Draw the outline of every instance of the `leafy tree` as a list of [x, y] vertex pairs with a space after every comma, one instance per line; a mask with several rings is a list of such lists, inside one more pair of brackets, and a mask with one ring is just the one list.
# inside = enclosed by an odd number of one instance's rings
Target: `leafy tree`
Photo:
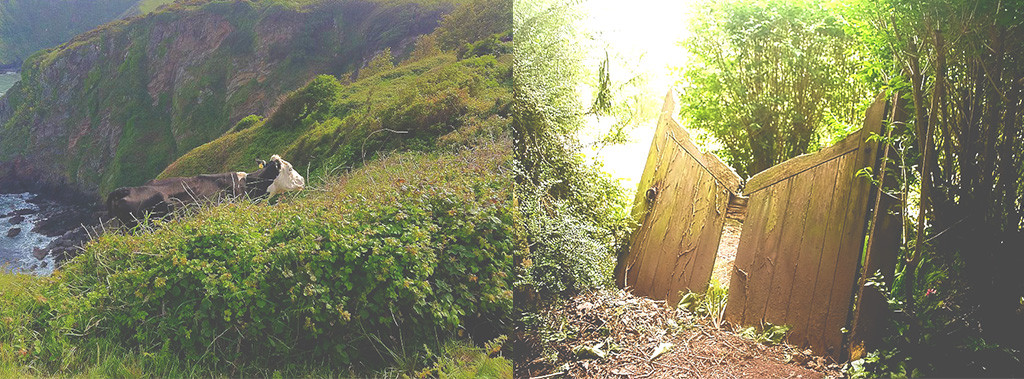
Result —
[[437, 41], [442, 49], [450, 51], [459, 48], [468, 43], [472, 43], [483, 40], [490, 36], [508, 31], [508, 23], [512, 16], [512, 2], [507, 0], [473, 0], [468, 3], [457, 8], [443, 18], [437, 32]]
[[892, 145], [899, 147], [897, 172], [905, 173], [897, 191], [906, 206], [913, 203], [911, 194], [919, 196], [915, 218], [907, 221], [900, 264], [890, 286], [891, 301], [901, 317], [894, 318], [889, 349], [876, 358], [875, 373], [902, 372], [913, 375], [992, 376], [1018, 376], [1024, 368], [1020, 358], [1024, 345], [1024, 283], [1019, 278], [1024, 268], [1022, 210], [1024, 202], [1024, 145], [1022, 100], [1024, 93], [1024, 2], [979, 0], [961, 2], [934, 0], [854, 1], [839, 8], [860, 41], [870, 52], [871, 81], [890, 87], [895, 105]]
[[683, 43], [694, 58], [683, 71], [680, 111], [692, 127], [705, 130], [725, 147], [719, 153], [743, 176], [749, 176], [790, 158], [817, 148], [822, 137], [857, 127], [870, 93], [856, 76], [861, 59], [855, 40], [845, 33], [841, 22], [817, 3], [776, 0], [755, 3], [731, 0], [704, 2], [693, 26], [694, 35]]

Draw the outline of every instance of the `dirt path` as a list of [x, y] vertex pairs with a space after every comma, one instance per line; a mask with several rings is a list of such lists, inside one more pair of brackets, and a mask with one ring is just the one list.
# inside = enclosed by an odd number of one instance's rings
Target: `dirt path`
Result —
[[712, 278], [717, 281], [725, 288], [729, 288], [730, 278], [736, 255], [742, 225], [739, 221], [732, 219], [726, 219], [725, 224], [721, 238], [717, 256], [715, 262]]
[[[797, 349], [786, 345], [767, 346], [739, 336], [729, 331], [714, 328], [706, 318], [697, 318], [687, 313], [666, 307], [665, 302], [636, 297], [620, 290], [604, 290], [576, 296], [562, 306], [546, 311], [548, 326], [542, 336], [529, 335], [516, 348], [515, 378], [553, 377], [598, 378], [821, 378], [840, 376], [839, 365], [827, 363], [824, 358], [805, 355]], [[668, 347], [667, 351], [652, 358], [653, 352]]]

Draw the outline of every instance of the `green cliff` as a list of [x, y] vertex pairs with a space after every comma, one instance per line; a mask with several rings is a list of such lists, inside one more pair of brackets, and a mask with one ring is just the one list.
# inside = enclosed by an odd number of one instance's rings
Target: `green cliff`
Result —
[[119, 186], [140, 184], [156, 176], [170, 163], [193, 148], [218, 138], [246, 115], [269, 115], [287, 95], [321, 73], [342, 77], [356, 71], [379, 52], [389, 49], [398, 57], [409, 55], [416, 36], [434, 31], [443, 13], [453, 7], [447, 4], [416, 5], [411, 3], [352, 1], [263, 1], [181, 1], [146, 15], [104, 25], [55, 48], [37, 53], [25, 61], [21, 79], [0, 102], [0, 180], [21, 180], [53, 186], [69, 186], [88, 193], [104, 193]]

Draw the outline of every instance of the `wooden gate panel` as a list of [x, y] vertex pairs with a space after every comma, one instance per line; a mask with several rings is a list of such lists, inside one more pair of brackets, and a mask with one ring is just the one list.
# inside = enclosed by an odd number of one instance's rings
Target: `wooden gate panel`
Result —
[[875, 164], [875, 144], [866, 141], [869, 134], [880, 130], [883, 101], [880, 97], [866, 113], [865, 127], [832, 146], [817, 153], [797, 157], [757, 174], [749, 180], [744, 192], [749, 195], [749, 213], [741, 235], [726, 314], [728, 320], [745, 325], [773, 324], [792, 326], [790, 343], [809, 346], [818, 353], [829, 353], [838, 356], [842, 348], [842, 328], [847, 324], [858, 264], [862, 250], [870, 183], [869, 179], [855, 176], [858, 169]]
[[738, 246], [751, 246], [747, 249], [737, 251], [729, 287], [729, 298], [725, 313], [725, 318], [735, 322], [744, 320], [744, 307], [747, 302], [750, 275], [755, 257], [754, 252], [760, 250], [761, 242], [761, 234], [753, 232], [765, 228], [767, 218], [766, 213], [770, 211], [774, 198], [775, 187], [749, 195], [748, 206]]
[[820, 181], [822, 185], [829, 186], [828, 181], [821, 181], [819, 176], [824, 166], [819, 166], [810, 170], [807, 174], [797, 176], [787, 179], [786, 184], [789, 189], [790, 196], [784, 212], [784, 219], [779, 238], [779, 254], [773, 267], [774, 271], [770, 283], [769, 295], [765, 299], [764, 319], [781, 319], [786, 320], [788, 315], [789, 301], [771, 301], [768, 299], [790, 299], [797, 269], [801, 259], [811, 258], [802, 255], [801, 242], [802, 238], [811, 226], [807, 221], [807, 217], [813, 208], [810, 205], [811, 195], [814, 194], [815, 186]]
[[[676, 212], [658, 212], [654, 214], [660, 218], [671, 220], [667, 223], [658, 225], [652, 229], [656, 236], [661, 236], [660, 240], [650, 240], [655, 266], [649, 283], [644, 287], [649, 288], [649, 295], [658, 299], [666, 299], [679, 273], [677, 267], [685, 264], [693, 257], [686, 254], [688, 245], [692, 243], [693, 238], [681, 227], [690, 225], [695, 220], [694, 213], [677, 211], [683, 208], [689, 209], [691, 204], [700, 202], [698, 186], [702, 185], [698, 165], [677, 149], [671, 149], [677, 163], [669, 165], [680, 169], [666, 171], [669, 176], [663, 183], [660, 199], [666, 202], [658, 203], [656, 198], [655, 206], [667, 210], [676, 210]], [[638, 283], [643, 283], [643, 278]]]
[[834, 193], [829, 205], [818, 204], [829, 208], [828, 223], [825, 228], [824, 242], [821, 249], [813, 253], [819, 256], [819, 263], [813, 286], [814, 290], [809, 303], [802, 311], [810, 314], [807, 324], [801, 325], [793, 324], [794, 329], [803, 328], [801, 332], [806, 335], [806, 343], [801, 346], [807, 346], [818, 353], [826, 352], [824, 345], [825, 321], [828, 314], [828, 308], [835, 278], [837, 274], [837, 264], [840, 255], [845, 252], [841, 250], [840, 236], [846, 222], [846, 210], [849, 202], [850, 186], [849, 175], [854, 162], [849, 153], [838, 158], [839, 164], [836, 173], [836, 179]]
[[856, 160], [848, 173], [854, 179], [848, 179], [852, 185], [840, 250], [840, 254], [829, 304], [829, 311], [824, 332], [824, 350], [838, 357], [843, 353], [843, 329], [849, 324], [852, 306], [856, 289], [854, 285], [858, 276], [860, 260], [864, 252], [868, 215], [868, 203], [871, 192], [871, 181], [864, 177], [857, 177], [858, 170], [867, 166], [877, 170], [878, 143], [866, 141], [871, 133], [880, 135], [885, 102], [880, 99], [867, 110], [865, 125], [861, 131], [861, 150], [857, 155], [850, 154]]
[[672, 117], [675, 111], [674, 95], [668, 94], [665, 102], [634, 204], [634, 218], [641, 220], [641, 226], [634, 234], [628, 254], [617, 269], [616, 280], [620, 286], [631, 287], [637, 295], [677, 302], [682, 291], [702, 292], [706, 290], [712, 271], [730, 198], [737, 194], [741, 180], [735, 172], [713, 155], [701, 152], [691, 140], [688, 134]]
[[[793, 288], [788, 296], [793, 299], [788, 305], [786, 319], [791, 321], [788, 325], [807, 325], [812, 313], [812, 298], [821, 262], [821, 255], [812, 253], [818, 251], [824, 251], [826, 229], [830, 223], [831, 208], [837, 203], [835, 189], [841, 159], [833, 159], [818, 167], [814, 176], [816, 181], [814, 191], [817, 196], [825, 196], [832, 201], [827, 204], [817, 204], [813, 207], [808, 205], [808, 216], [799, 248], [802, 258], [798, 260], [794, 269], [794, 275]], [[802, 346], [810, 346], [807, 336], [807, 327], [793, 328], [788, 338], [790, 342]]]
[[[774, 186], [772, 193], [772, 200], [765, 215], [766, 219], [764, 226], [756, 230], [749, 230], [759, 242], [757, 250], [745, 253], [750, 254], [754, 252], [748, 281], [747, 300], [744, 306], [744, 313], [743, 324], [748, 325], [756, 325], [761, 323], [769, 295], [771, 280], [775, 271], [775, 263], [780, 255], [780, 237], [784, 227], [788, 201], [792, 187], [787, 185], [783, 181], [782, 185]], [[742, 244], [737, 247], [737, 256], [744, 249]], [[743, 228], [743, 232], [747, 232], [747, 228]]]

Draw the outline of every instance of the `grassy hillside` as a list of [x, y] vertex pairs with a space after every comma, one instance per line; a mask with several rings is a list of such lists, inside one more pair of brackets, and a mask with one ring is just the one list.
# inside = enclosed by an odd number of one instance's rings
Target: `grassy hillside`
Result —
[[513, 251], [510, 107], [512, 82], [509, 25], [493, 25], [474, 33], [453, 33], [454, 29], [503, 11], [511, 15], [510, 2], [477, 0], [452, 13], [434, 33], [419, 38], [408, 58], [396, 64], [385, 51], [345, 81], [322, 75], [283, 99], [278, 110], [264, 120], [254, 116], [234, 125], [229, 133], [184, 155], [164, 175], [253, 167], [250, 159], [280, 152], [310, 177], [308, 189], [269, 201], [240, 200], [185, 210], [176, 219], [147, 223], [130, 233], [110, 231], [89, 242], [84, 251], [49, 279], [0, 274], [0, 376], [322, 376], [512, 377], [504, 336], [511, 332]]
[[396, 56], [406, 56], [416, 36], [433, 31], [444, 11], [452, 6], [440, 3], [425, 6], [408, 2], [382, 3], [358, 0], [266, 0], [258, 1], [202, 1], [178, 2], [143, 17], [109, 24], [79, 36], [62, 46], [38, 53], [25, 62], [22, 80], [6, 94], [9, 114], [0, 116], [0, 163], [22, 161], [39, 174], [33, 180], [55, 184], [71, 184], [88, 192], [105, 193], [119, 186], [138, 185], [156, 176], [170, 163], [193, 148], [223, 135], [235, 122], [250, 114], [268, 115], [286, 95], [319, 74], [343, 75], [358, 70], [379, 51], [390, 48]]
[[173, 3], [174, 0], [138, 0], [126, 13], [125, 15], [141, 15], [149, 13], [156, 10], [160, 6]]
[[[452, 14], [448, 23], [429, 35], [419, 38], [408, 59], [395, 66], [392, 57], [386, 53], [380, 54], [357, 74], [344, 76], [346, 82], [356, 76], [356, 81], [346, 85], [333, 76], [321, 75], [290, 95], [269, 118], [247, 116], [221, 137], [194, 149], [168, 166], [158, 177], [186, 176], [201, 173], [253, 170], [253, 160], [279, 153], [313, 179], [334, 171], [357, 167], [380, 152], [396, 149], [428, 150], [452, 145], [469, 144], [480, 138], [489, 138], [508, 129], [511, 100], [511, 36], [499, 30], [487, 36], [464, 36], [446, 44], [438, 41], [491, 12]], [[458, 17], [469, 19], [464, 22], [451, 22]]]
[[[254, 159], [279, 154], [315, 178], [330, 171], [358, 166], [381, 151], [400, 147], [423, 150], [455, 143], [462, 143], [477, 136], [494, 134], [507, 126], [507, 109], [510, 97], [510, 54], [496, 58], [491, 55], [458, 60], [451, 54], [442, 54], [430, 58], [404, 64], [396, 69], [344, 86], [331, 76], [320, 76], [291, 97], [269, 119], [248, 118], [236, 126], [236, 130], [193, 150], [167, 167], [160, 177], [192, 175], [196, 173], [252, 170]], [[319, 99], [313, 103], [307, 99]]]
[[391, 156], [272, 206], [262, 202], [235, 202], [198, 210], [191, 216], [132, 235], [109, 233], [88, 244], [85, 252], [52, 278], [0, 276], [0, 285], [19, 289], [0, 295], [0, 360], [16, 373], [68, 375], [89, 368], [96, 359], [128, 354], [141, 374], [176, 377], [186, 366], [209, 373], [232, 372], [233, 365], [248, 375], [262, 375], [294, 365], [330, 373], [367, 373], [395, 363], [410, 370], [430, 367], [429, 351], [436, 351], [463, 331], [493, 339], [511, 310], [511, 248], [510, 177], [503, 173], [510, 163], [508, 139], [457, 152], [407, 153]]

